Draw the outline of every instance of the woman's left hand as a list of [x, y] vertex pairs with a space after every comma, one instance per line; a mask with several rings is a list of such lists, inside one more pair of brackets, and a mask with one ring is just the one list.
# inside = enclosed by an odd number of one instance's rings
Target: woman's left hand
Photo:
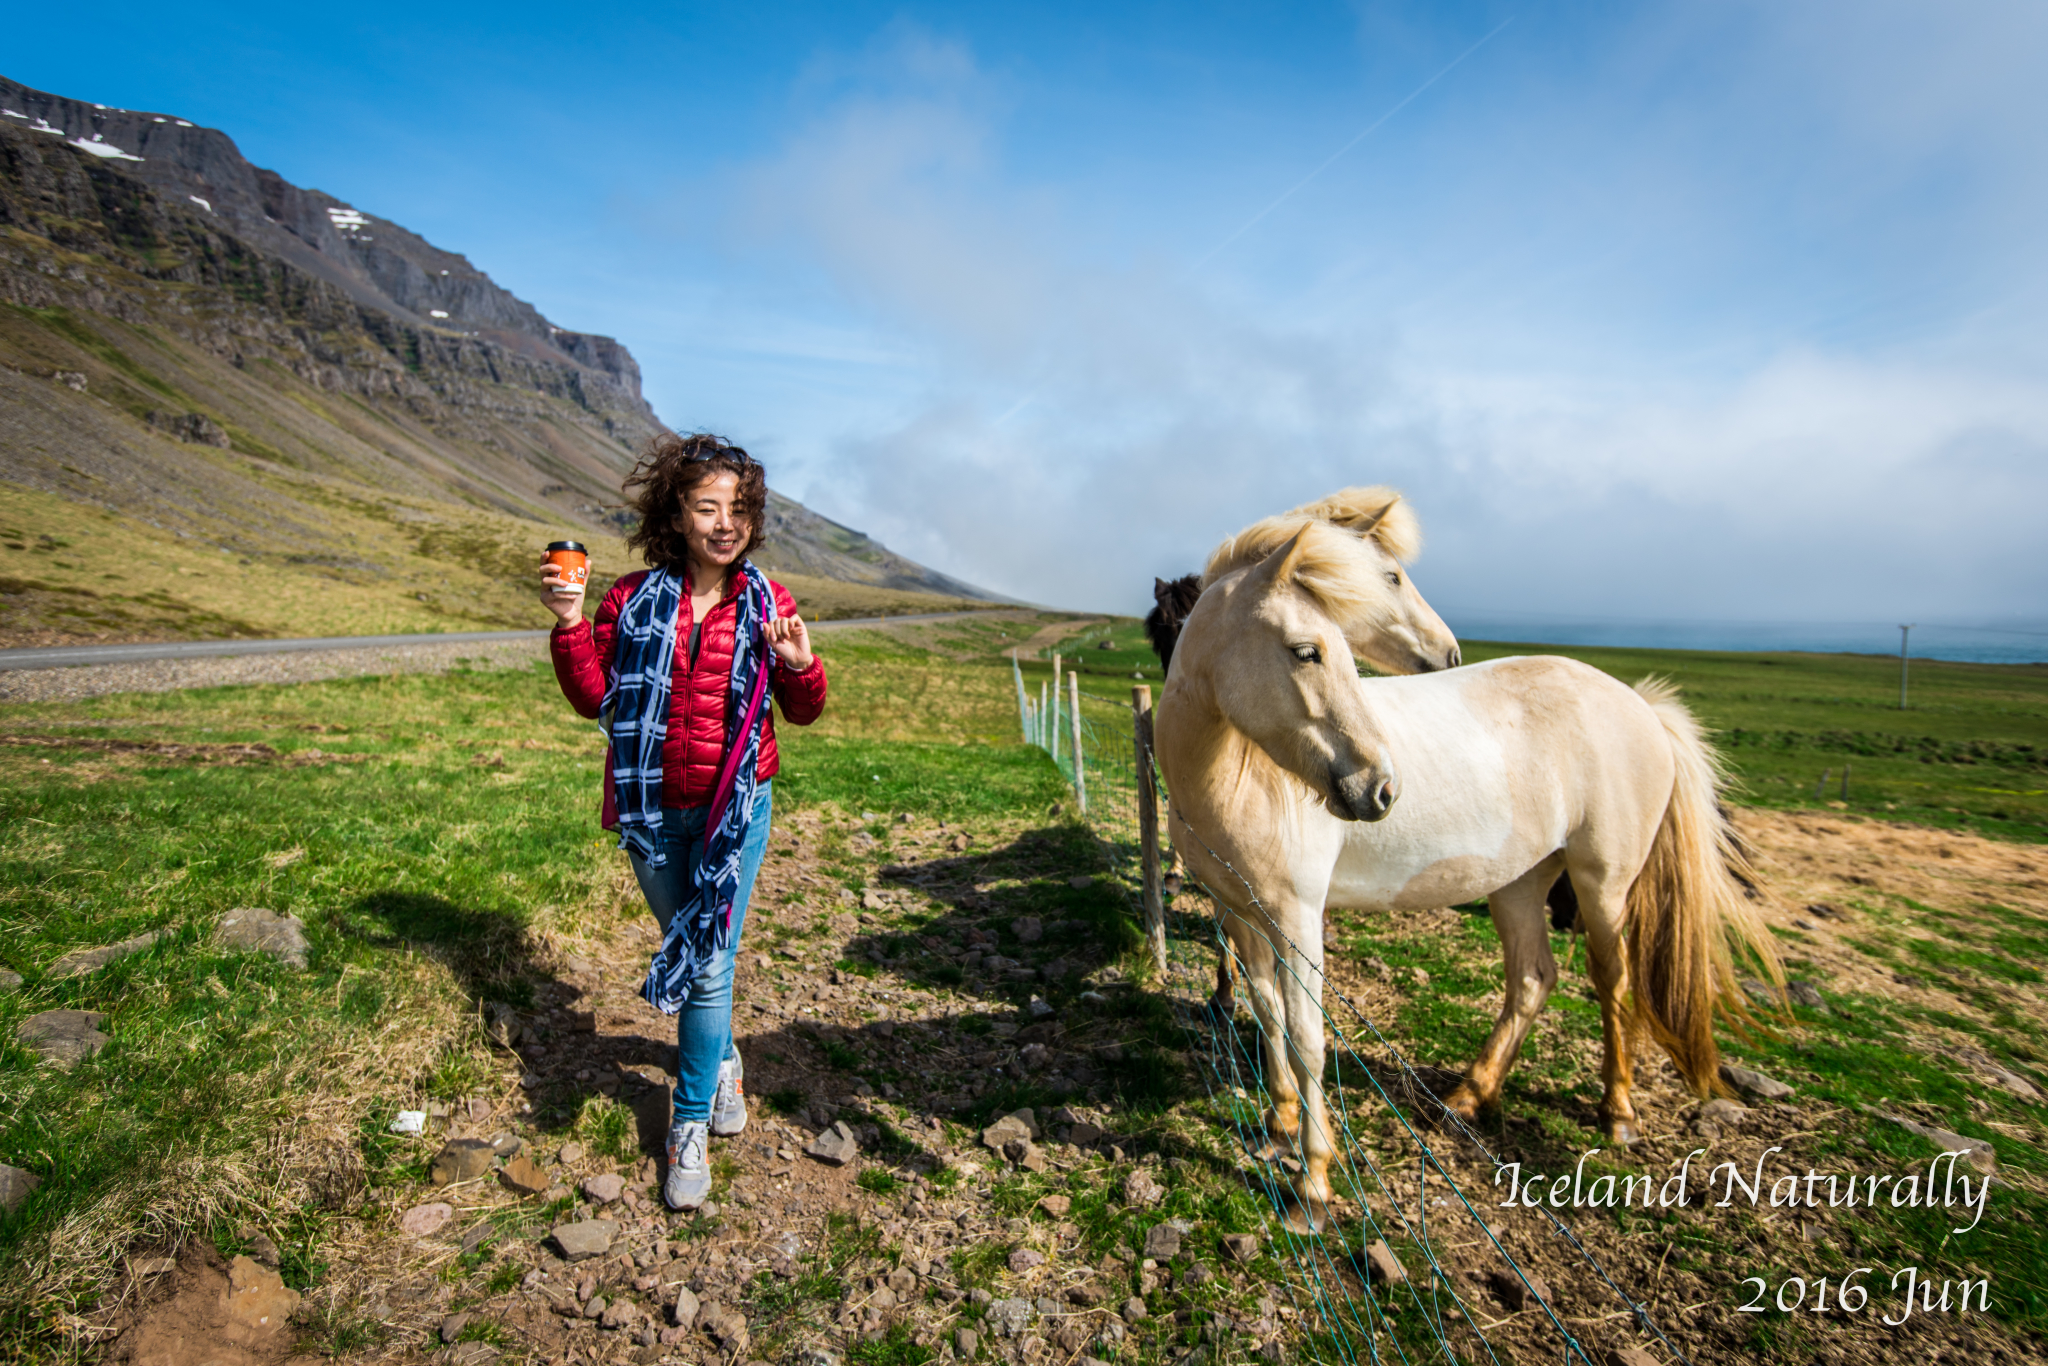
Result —
[[798, 673], [808, 670], [814, 659], [810, 646], [807, 627], [800, 616], [790, 615], [776, 618], [766, 624], [766, 636], [770, 647], [785, 666]]

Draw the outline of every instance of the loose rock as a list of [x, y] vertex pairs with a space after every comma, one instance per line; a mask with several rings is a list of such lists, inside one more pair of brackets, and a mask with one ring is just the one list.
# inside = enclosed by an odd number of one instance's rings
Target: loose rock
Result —
[[1005, 1116], [982, 1130], [981, 1142], [996, 1153], [1005, 1153], [1007, 1145], [1013, 1142], [1028, 1143], [1032, 1137], [1031, 1128], [1014, 1116]]
[[676, 1299], [671, 1309], [671, 1315], [674, 1325], [680, 1329], [687, 1330], [695, 1325], [701, 1307], [697, 1295], [686, 1285], [679, 1288]]
[[0, 969], [0, 992], [9, 992], [17, 990], [21, 987], [23, 980], [21, 974], [9, 969]]
[[1168, 1261], [1180, 1255], [1181, 1231], [1169, 1222], [1152, 1226], [1147, 1232], [1144, 1244], [1144, 1256], [1162, 1261]]
[[1396, 1285], [1404, 1283], [1409, 1279], [1404, 1266], [1384, 1240], [1375, 1240], [1366, 1246], [1364, 1253], [1371, 1281], [1376, 1284]]
[[612, 1220], [586, 1220], [555, 1227], [552, 1236], [565, 1258], [572, 1262], [605, 1255], [609, 1250], [618, 1225]]
[[1521, 1276], [1504, 1269], [1496, 1269], [1489, 1273], [1489, 1281], [1496, 1294], [1507, 1308], [1516, 1312], [1551, 1300], [1550, 1292], [1541, 1277], [1532, 1270], [1525, 1270]]
[[1222, 1238], [1222, 1245], [1227, 1255], [1233, 1260], [1241, 1263], [1253, 1260], [1258, 1254], [1260, 1243], [1257, 1236], [1249, 1233], [1228, 1234]]
[[1065, 1195], [1048, 1195], [1037, 1202], [1037, 1208], [1053, 1218], [1064, 1218], [1071, 1210], [1071, 1198]]
[[230, 1289], [227, 1305], [230, 1320], [244, 1328], [260, 1332], [283, 1328], [299, 1304], [300, 1297], [297, 1292], [285, 1287], [278, 1273], [260, 1266], [246, 1256], [236, 1256], [230, 1266], [229, 1277]]
[[1039, 942], [1043, 937], [1043, 924], [1039, 917], [1027, 916], [1012, 920], [1011, 931], [1020, 942], [1029, 944]]
[[1736, 1101], [1724, 1097], [1710, 1100], [1701, 1107], [1699, 1119], [1717, 1125], [1740, 1126], [1749, 1116], [1749, 1110]]
[[1138, 1207], [1150, 1207], [1159, 1203], [1165, 1197], [1165, 1190], [1155, 1178], [1142, 1167], [1132, 1171], [1126, 1178], [1123, 1184], [1124, 1197], [1127, 1204]]
[[115, 944], [71, 951], [57, 959], [46, 972], [47, 980], [61, 980], [84, 975], [147, 948], [163, 936], [164, 931], [151, 931]]
[[1776, 1100], [1791, 1096], [1794, 1092], [1794, 1088], [1757, 1071], [1736, 1065], [1723, 1063], [1720, 1068], [1720, 1078], [1739, 1091], [1753, 1098], [1765, 1100]]
[[453, 1344], [470, 1321], [471, 1317], [468, 1313], [456, 1313], [444, 1318], [439, 1329], [440, 1340], [445, 1344]]
[[25, 1170], [0, 1163], [0, 1208], [11, 1214], [41, 1185], [41, 1178]]
[[1017, 1337], [1031, 1324], [1036, 1312], [1030, 1301], [1019, 1298], [1006, 1298], [992, 1301], [986, 1309], [984, 1318], [990, 1329], [1001, 1337]]
[[523, 1195], [539, 1194], [549, 1186], [549, 1178], [529, 1155], [520, 1154], [507, 1163], [498, 1173], [499, 1180], [505, 1187]]
[[476, 1179], [491, 1170], [496, 1155], [490, 1142], [478, 1139], [457, 1139], [446, 1144], [433, 1160], [430, 1169], [430, 1182], [438, 1187]]
[[805, 1148], [806, 1155], [831, 1166], [841, 1166], [853, 1160], [859, 1150], [858, 1140], [845, 1121], [840, 1120], [816, 1137]]
[[506, 1003], [492, 1002], [486, 1006], [487, 1025], [486, 1030], [493, 1043], [504, 1048], [512, 1048], [524, 1034], [523, 1025], [515, 1009]]
[[1128, 1323], [1135, 1324], [1142, 1321], [1148, 1317], [1148, 1311], [1144, 1300], [1136, 1295], [1125, 1300], [1121, 1310], [1121, 1317]]
[[624, 1179], [615, 1173], [603, 1173], [584, 1180], [580, 1185], [581, 1192], [592, 1202], [599, 1205], [610, 1204], [619, 1200], [624, 1192]]
[[111, 1040], [97, 1028], [106, 1017], [102, 1012], [66, 1009], [41, 1012], [25, 1019], [16, 1027], [17, 1038], [39, 1054], [51, 1065], [66, 1069], [95, 1054]]
[[301, 969], [305, 968], [311, 945], [304, 932], [304, 923], [294, 916], [281, 916], [265, 908], [243, 907], [230, 910], [221, 919], [214, 933], [215, 943], [224, 948], [263, 953]]
[[454, 1212], [452, 1205], [437, 1201], [423, 1204], [409, 1210], [400, 1218], [400, 1227], [405, 1233], [417, 1237], [429, 1236], [441, 1229], [453, 1218]]
[[[1816, 1009], [1825, 1008], [1826, 1003], [1820, 992], [1812, 983], [1804, 981], [1790, 981], [1787, 986], [1787, 994], [1793, 1003]], [[1641, 1349], [1628, 1349], [1634, 1351]]]
[[1611, 1349], [1605, 1355], [1605, 1366], [1661, 1366], [1656, 1357], [1642, 1347], [1630, 1346], [1625, 1348]]
[[1032, 1248], [1021, 1247], [1012, 1251], [1007, 1259], [1009, 1268], [1012, 1273], [1020, 1274], [1044, 1264], [1046, 1260], [1044, 1254]]
[[962, 1328], [957, 1330], [954, 1337], [955, 1354], [962, 1360], [972, 1360], [978, 1352], [979, 1336], [972, 1328]]
[[1899, 1116], [1886, 1114], [1885, 1118], [1910, 1132], [1932, 1141], [1945, 1151], [1961, 1150], [1972, 1167], [1981, 1172], [1990, 1173], [1997, 1168], [1996, 1148], [1986, 1141], [1924, 1124]]

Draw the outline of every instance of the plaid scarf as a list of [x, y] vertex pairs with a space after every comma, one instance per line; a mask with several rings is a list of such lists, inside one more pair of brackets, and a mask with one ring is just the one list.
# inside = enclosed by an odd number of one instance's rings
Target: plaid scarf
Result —
[[[694, 871], [695, 899], [676, 910], [641, 991], [645, 1000], [670, 1015], [683, 1007], [697, 975], [729, 942], [742, 856], [757, 798], [761, 719], [773, 660], [765, 640], [765, 624], [776, 616], [774, 598], [765, 577], [752, 565], [742, 561], [721, 766], [707, 816], [702, 857]], [[613, 773], [621, 845], [655, 869], [666, 865], [660, 842], [661, 757], [669, 708], [681, 589], [681, 576], [657, 568], [640, 585], [620, 612], [612, 685], [605, 708], [612, 715]]]

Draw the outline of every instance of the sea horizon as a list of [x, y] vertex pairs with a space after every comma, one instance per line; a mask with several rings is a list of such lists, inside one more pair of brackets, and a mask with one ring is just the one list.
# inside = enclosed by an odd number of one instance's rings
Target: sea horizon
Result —
[[[1461, 640], [1550, 645], [1747, 652], [1836, 653], [1897, 656], [1901, 645], [1898, 623], [1694, 621], [1544, 616], [1503, 613], [1446, 614], [1446, 622]], [[1996, 624], [1918, 623], [1910, 633], [1910, 658], [1957, 662], [2009, 664], [2048, 663], [2048, 622], [2018, 621]]]

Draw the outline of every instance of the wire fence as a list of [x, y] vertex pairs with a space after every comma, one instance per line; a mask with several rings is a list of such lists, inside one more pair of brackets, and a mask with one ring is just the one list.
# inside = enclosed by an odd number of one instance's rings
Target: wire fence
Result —
[[[1515, 1362], [1540, 1360], [1644, 1366], [1691, 1359], [1667, 1337], [1638, 1297], [1618, 1284], [1558, 1211], [1541, 1203], [1501, 1208], [1502, 1178], [1521, 1175], [1439, 1098], [1458, 1078], [1444, 1069], [1415, 1064], [1340, 985], [1321, 973], [1323, 958], [1273, 931], [1279, 970], [1293, 975], [1305, 964], [1314, 980], [1293, 979], [1321, 1004], [1334, 1199], [1320, 1232], [1296, 1232], [1295, 1181], [1307, 1156], [1300, 1143], [1275, 1140], [1269, 1129], [1268, 1053], [1258, 1020], [1248, 1009], [1221, 1009], [1212, 993], [1224, 957], [1241, 983], [1249, 979], [1225, 932], [1215, 890], [1169, 872], [1171, 852], [1161, 853], [1160, 825], [1230, 867], [1172, 807], [1151, 759], [1149, 688], [1133, 688], [1131, 703], [1089, 695], [1054, 656], [1056, 682], [1043, 680], [1036, 698], [1016, 672], [1023, 738], [1052, 754], [1152, 941], [1159, 988], [1171, 1004], [1207, 1092], [1205, 1111], [1235, 1137], [1239, 1168], [1265, 1220], [1268, 1245], [1285, 1270], [1284, 1287], [1306, 1328], [1294, 1351], [1323, 1366], [1387, 1362]], [[1272, 925], [1249, 885], [1240, 877], [1235, 901]], [[1278, 1045], [1290, 1060], [1302, 1056], [1292, 1038]], [[1641, 1257], [1625, 1265], [1639, 1284]]]

